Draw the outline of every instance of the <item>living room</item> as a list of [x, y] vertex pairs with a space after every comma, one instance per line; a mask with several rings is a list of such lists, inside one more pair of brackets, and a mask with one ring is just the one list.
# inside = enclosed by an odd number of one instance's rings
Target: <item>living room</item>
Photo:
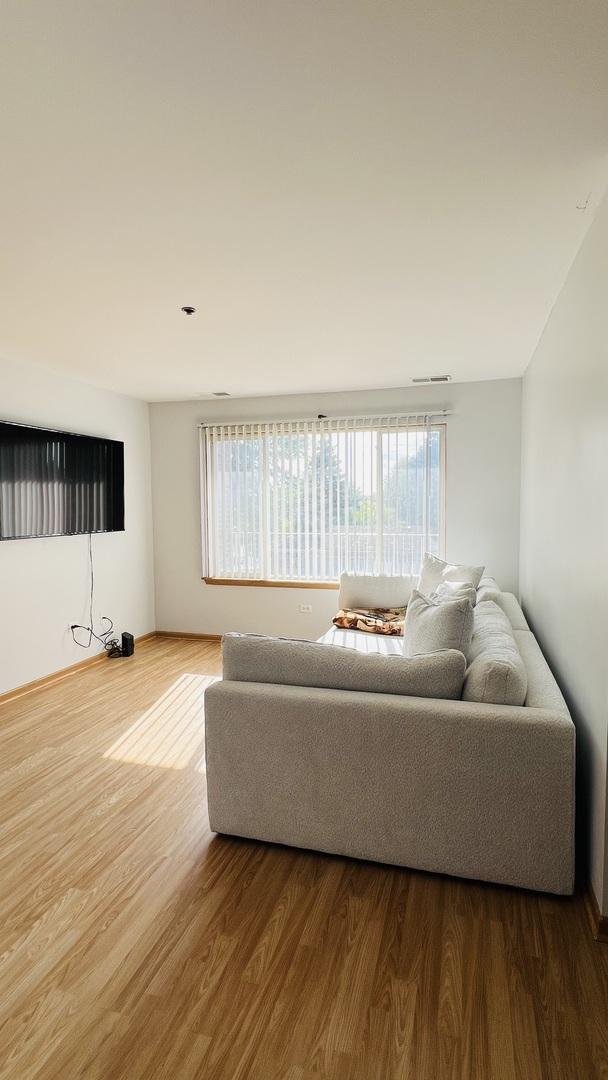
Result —
[[608, 11], [596, 6], [367, 5], [83, 6], [9, 4], [1, 53], [3, 189], [0, 265], [0, 685], [2, 925], [0, 1074], [7, 1077], [348, 1078], [601, 1078], [608, 1068], [608, 583], [603, 566], [608, 537]]

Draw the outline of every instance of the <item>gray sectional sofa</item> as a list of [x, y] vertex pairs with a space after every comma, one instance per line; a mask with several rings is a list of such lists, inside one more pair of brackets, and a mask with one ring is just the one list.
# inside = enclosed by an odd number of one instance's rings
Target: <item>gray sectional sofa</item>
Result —
[[[506, 615], [527, 682], [524, 705], [495, 704], [485, 700], [462, 700], [474, 659], [453, 650], [408, 658], [403, 655], [403, 638], [387, 638], [351, 630], [330, 629], [318, 643], [230, 635], [224, 639], [224, 678], [205, 691], [209, 822], [214, 831], [415, 868], [562, 894], [573, 891], [575, 730], [563, 698], [514, 595], [502, 592], [493, 580], [485, 578], [478, 589], [475, 622], [481, 634], [483, 614], [495, 625], [497, 608]], [[343, 595], [352, 605], [352, 580], [343, 585]], [[471, 692], [479, 693], [479, 680], [471, 680]]]

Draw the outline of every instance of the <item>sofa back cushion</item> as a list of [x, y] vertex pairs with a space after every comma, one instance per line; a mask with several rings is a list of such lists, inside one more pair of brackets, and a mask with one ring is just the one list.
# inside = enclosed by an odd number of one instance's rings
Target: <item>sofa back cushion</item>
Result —
[[473, 585], [465, 582], [449, 581], [442, 581], [430, 595], [431, 599], [441, 602], [465, 598], [470, 600], [472, 606], [475, 607], [477, 600], [477, 591]]
[[471, 642], [473, 627], [473, 608], [470, 601], [466, 596], [453, 600], [441, 601], [425, 596], [414, 589], [406, 614], [404, 639], [406, 655], [428, 654], [447, 649], [460, 651], [465, 654]]
[[513, 630], [528, 630], [529, 627], [519, 602], [514, 594], [507, 592], [503, 592], [495, 579], [484, 575], [481, 580], [476, 595], [477, 603], [491, 599], [503, 610], [509, 619]]
[[480, 600], [475, 608], [473, 636], [467, 654], [468, 665], [462, 695], [464, 700], [501, 705], [524, 705], [527, 693], [527, 674], [526, 667], [518, 649], [510, 622], [504, 611], [492, 600]]
[[496, 598], [493, 598], [498, 605], [506, 614], [513, 630], [529, 630], [528, 624], [518, 600], [513, 593], [500, 592]]
[[464, 656], [458, 651], [446, 651], [429, 656], [410, 658], [404, 656], [372, 654], [364, 655], [350, 648], [313, 642], [250, 635], [228, 634], [222, 639], [223, 680], [282, 684], [431, 698], [456, 699], [461, 697], [466, 664]]
[[497, 580], [492, 576], [485, 573], [485, 570], [479, 582], [478, 588], [482, 589], [486, 588], [493, 591], [500, 592], [501, 588]]
[[340, 589], [338, 599], [338, 605], [339, 609], [352, 608], [386, 608], [406, 606], [417, 579], [410, 576], [368, 575], [343, 573], [340, 578]]

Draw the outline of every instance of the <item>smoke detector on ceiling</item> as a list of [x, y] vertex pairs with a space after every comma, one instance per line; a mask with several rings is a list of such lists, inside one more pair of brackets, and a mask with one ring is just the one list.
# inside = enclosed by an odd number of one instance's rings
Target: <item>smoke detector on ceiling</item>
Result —
[[412, 378], [412, 383], [417, 384], [447, 383], [452, 381], [452, 375], [438, 375], [432, 376], [416, 377]]

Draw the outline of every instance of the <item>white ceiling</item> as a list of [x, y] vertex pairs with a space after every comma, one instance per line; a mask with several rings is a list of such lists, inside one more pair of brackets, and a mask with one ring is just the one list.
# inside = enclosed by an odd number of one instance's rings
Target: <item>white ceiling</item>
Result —
[[[605, 185], [608, 142], [608, 6], [604, 0], [462, 0], [368, 0], [217, 0], [211, 2], [140, 0], [4, 0], [0, 52], [0, 355], [35, 362], [61, 372], [151, 400], [180, 399], [220, 390], [242, 395], [405, 385], [412, 376], [449, 372], [458, 380], [519, 376], [526, 366]], [[191, 319], [179, 312], [184, 303], [198, 307]]]

